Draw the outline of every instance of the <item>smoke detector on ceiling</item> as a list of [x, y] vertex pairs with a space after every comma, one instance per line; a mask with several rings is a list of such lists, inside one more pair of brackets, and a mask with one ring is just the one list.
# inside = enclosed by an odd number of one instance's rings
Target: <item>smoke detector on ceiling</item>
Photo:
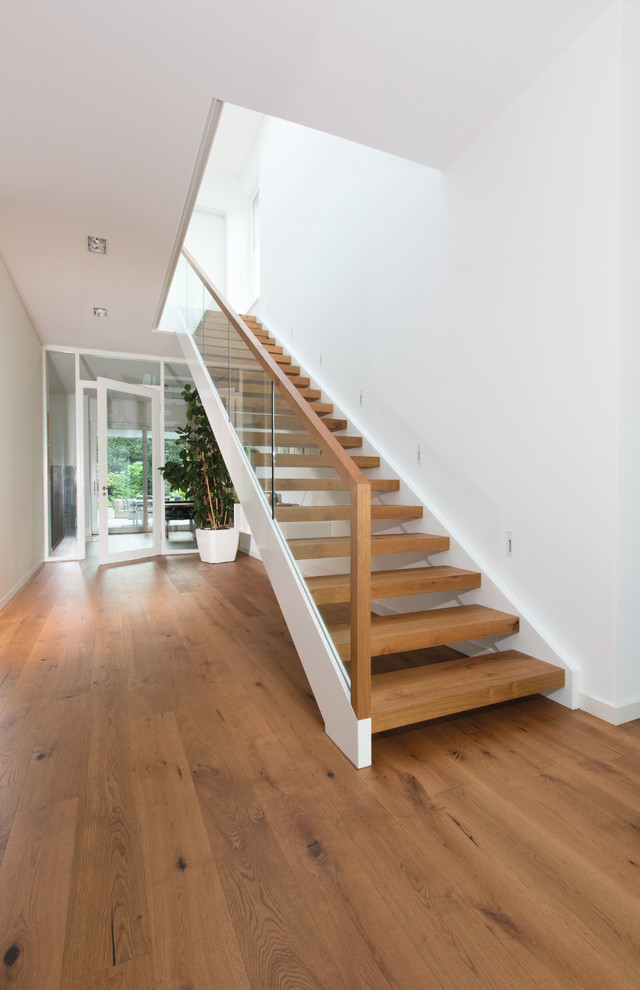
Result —
[[107, 307], [93, 307], [93, 313], [95, 317], [102, 318], [106, 318], [108, 314]]
[[106, 238], [90, 235], [88, 235], [87, 240], [88, 251], [91, 253], [106, 254], [107, 250], [107, 242]]

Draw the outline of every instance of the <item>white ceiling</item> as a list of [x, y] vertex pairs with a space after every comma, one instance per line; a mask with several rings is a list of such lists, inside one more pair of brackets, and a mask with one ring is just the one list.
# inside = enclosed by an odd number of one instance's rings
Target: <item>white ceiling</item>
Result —
[[[112, 0], [100, 5], [83, 0], [22, 0], [5, 6], [0, 35], [0, 250], [43, 342], [141, 353], [176, 354], [173, 338], [149, 333], [212, 97], [334, 133], [435, 167], [442, 167], [613, 1], [609, 0], [400, 0], [270, 0], [180, 0]], [[110, 250], [106, 257], [88, 255], [85, 235], [107, 236]], [[109, 307], [108, 320], [96, 320], [91, 313], [94, 305]]]

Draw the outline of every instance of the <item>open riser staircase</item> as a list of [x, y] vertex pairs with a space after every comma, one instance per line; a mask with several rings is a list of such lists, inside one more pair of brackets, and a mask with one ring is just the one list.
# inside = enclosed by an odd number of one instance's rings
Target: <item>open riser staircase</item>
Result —
[[[564, 686], [564, 669], [510, 649], [478, 657], [433, 661], [417, 667], [415, 656], [402, 668], [372, 675], [372, 732], [423, 721]], [[473, 603], [385, 616], [371, 615], [371, 658], [394, 655], [473, 640], [513, 635], [518, 632], [518, 617]], [[449, 537], [419, 533], [394, 533], [372, 535], [373, 559], [388, 555], [406, 555], [405, 565], [391, 570], [371, 571], [371, 594], [372, 600], [478, 588], [481, 584], [481, 573], [435, 564], [438, 553], [449, 549]], [[276, 517], [283, 522], [339, 522], [348, 518], [349, 507], [326, 503], [339, 484], [334, 479], [317, 477], [317, 465], [303, 465], [304, 453], [289, 455], [288, 466], [307, 467], [295, 478], [277, 477], [277, 492], [302, 504], [275, 508]], [[305, 577], [341, 657], [348, 663], [350, 653], [350, 616], [339, 611], [350, 598], [350, 574], [341, 572]], [[301, 561], [346, 557], [350, 551], [348, 536], [295, 536], [287, 540], [295, 558]], [[391, 523], [423, 516], [421, 505], [397, 505], [372, 502], [372, 517]], [[243, 316], [245, 323], [286, 369], [292, 361], [254, 316]], [[332, 405], [319, 401], [317, 389], [307, 399], [331, 431], [346, 430], [346, 420], [335, 417]], [[400, 490], [399, 479], [370, 479], [373, 496]], [[379, 457], [353, 458], [365, 471], [379, 466]], [[361, 437], [349, 437], [348, 450], [362, 446]], [[414, 566], [417, 555], [428, 558], [431, 566]], [[323, 501], [308, 502], [309, 492], [324, 494]], [[285, 417], [276, 427], [283, 432], [290, 429]], [[303, 370], [294, 365], [292, 372], [306, 382]]]
[[[216, 301], [202, 315], [192, 335], [263, 496], [264, 510], [271, 514], [339, 657], [350, 675], [352, 703], [358, 720], [370, 719], [373, 733], [564, 687], [565, 669], [511, 649], [495, 650], [495, 638], [514, 636], [519, 627], [518, 616], [474, 603], [460, 603], [460, 597], [481, 587], [481, 574], [438, 562], [438, 555], [449, 550], [449, 536], [421, 531], [422, 505], [396, 503], [400, 486], [398, 478], [380, 476], [380, 456], [363, 449], [363, 439], [347, 431], [347, 422], [254, 316], [236, 317], [216, 292]], [[450, 646], [486, 640], [490, 651], [469, 658]], [[412, 598], [420, 604], [413, 611], [389, 612], [384, 603], [401, 598], [403, 610]], [[436, 598], [436, 607], [423, 608], [425, 595]], [[204, 277], [191, 258], [190, 265]]]

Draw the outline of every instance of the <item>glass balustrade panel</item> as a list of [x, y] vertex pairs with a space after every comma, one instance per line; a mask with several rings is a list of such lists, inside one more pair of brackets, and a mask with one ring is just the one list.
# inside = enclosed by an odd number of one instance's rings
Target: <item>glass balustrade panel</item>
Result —
[[[347, 684], [350, 647], [350, 499], [348, 485], [322, 451], [322, 440], [307, 427], [304, 418], [272, 381], [251, 347], [212, 299], [195, 327], [194, 338], [272, 515], [286, 542], [304, 580], [310, 604], [334, 647], [339, 666]], [[281, 364], [285, 374], [287, 365]], [[304, 391], [298, 393], [304, 400]]]
[[306, 582], [310, 594], [348, 674], [351, 611], [350, 600], [351, 535], [350, 530], [350, 493], [348, 484], [340, 475], [328, 457], [322, 452], [321, 441], [280, 392], [276, 390], [274, 401], [274, 466], [272, 478], [264, 478], [264, 484], [274, 508], [274, 517]]
[[[277, 524], [304, 579], [309, 598], [321, 623], [334, 643], [343, 674], [348, 683], [350, 613], [350, 497], [348, 487], [330, 461], [322, 452], [320, 439], [309, 430], [304, 419], [266, 373], [252, 350], [232, 324], [229, 333], [229, 371], [230, 421], [243, 447]], [[296, 394], [305, 401], [304, 393], [296, 388]]]

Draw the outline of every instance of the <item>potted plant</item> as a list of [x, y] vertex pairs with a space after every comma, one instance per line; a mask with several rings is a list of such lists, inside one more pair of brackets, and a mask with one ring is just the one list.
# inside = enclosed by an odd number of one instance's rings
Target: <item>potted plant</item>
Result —
[[179, 453], [180, 459], [167, 462], [160, 470], [172, 489], [182, 491], [186, 500], [193, 502], [193, 516], [196, 529], [196, 538], [201, 559], [205, 562], [217, 563], [235, 559], [239, 540], [239, 532], [234, 526], [234, 507], [236, 498], [231, 479], [197, 391], [187, 383], [181, 393], [187, 405], [187, 425], [177, 430], [181, 447]]

